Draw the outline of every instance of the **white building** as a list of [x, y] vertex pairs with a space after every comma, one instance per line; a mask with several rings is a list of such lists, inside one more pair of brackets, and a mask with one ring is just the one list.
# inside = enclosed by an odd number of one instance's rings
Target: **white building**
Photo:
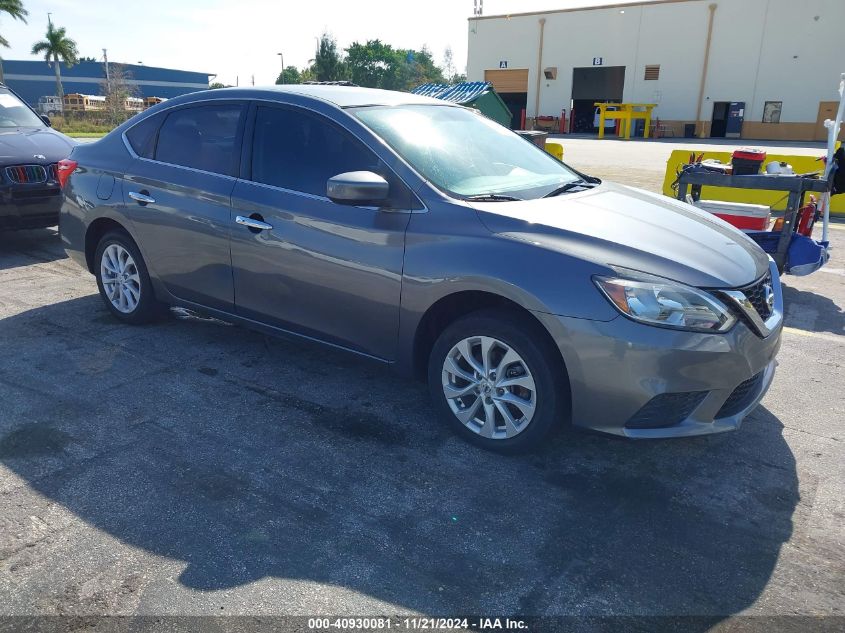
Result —
[[593, 131], [594, 101], [658, 104], [654, 115], [677, 135], [684, 135], [685, 124], [694, 124], [698, 136], [739, 136], [750, 139], [825, 140], [823, 121], [836, 111], [840, 73], [845, 72], [845, 51], [842, 34], [845, 29], [845, 0], [653, 0], [635, 4], [469, 18], [468, 80], [491, 81], [514, 113], [516, 123], [523, 108], [529, 122], [536, 116], [560, 116], [563, 109], [569, 119], [574, 106], [576, 131]]

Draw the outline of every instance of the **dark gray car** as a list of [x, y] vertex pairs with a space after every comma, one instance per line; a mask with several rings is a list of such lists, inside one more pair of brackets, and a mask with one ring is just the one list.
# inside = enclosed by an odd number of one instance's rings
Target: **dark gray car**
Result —
[[69, 174], [59, 228], [68, 254], [95, 275], [106, 306], [129, 324], [151, 321], [167, 306], [180, 306], [271, 333], [298, 335], [392, 364], [402, 373], [427, 379], [437, 407], [458, 432], [489, 449], [518, 450], [534, 445], [562, 422], [631, 437], [685, 436], [731, 430], [757, 405], [772, 381], [782, 326], [782, 298], [777, 269], [755, 243], [719, 219], [668, 198], [594, 179], [577, 173], [518, 136], [469, 109], [409, 94], [336, 86], [293, 86], [271, 89], [231, 89], [197, 93], [168, 101], [129, 121], [96, 144], [77, 147], [63, 167]]

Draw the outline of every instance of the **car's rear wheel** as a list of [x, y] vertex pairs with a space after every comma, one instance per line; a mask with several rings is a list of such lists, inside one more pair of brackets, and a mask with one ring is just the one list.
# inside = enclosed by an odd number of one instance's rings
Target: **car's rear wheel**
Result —
[[428, 380], [431, 393], [436, 405], [455, 430], [470, 441], [485, 448], [503, 452], [518, 452], [534, 448], [564, 420], [568, 392], [563, 383], [560, 362], [551, 351], [534, 324], [527, 324], [520, 317], [505, 311], [484, 311], [465, 316], [449, 325], [434, 344], [429, 362]]
[[147, 269], [139, 250], [129, 235], [121, 231], [112, 231], [102, 237], [96, 250], [95, 259], [96, 264], [95, 273], [100, 294], [105, 304], [114, 315], [123, 321], [134, 324], [141, 324], [153, 321], [160, 317], [165, 310], [165, 306], [156, 300]]

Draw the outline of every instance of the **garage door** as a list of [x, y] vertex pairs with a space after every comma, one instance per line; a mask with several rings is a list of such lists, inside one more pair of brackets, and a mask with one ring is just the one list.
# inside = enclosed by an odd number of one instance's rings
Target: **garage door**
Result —
[[511, 69], [505, 70], [496, 69], [485, 71], [485, 80], [491, 83], [496, 91], [500, 93], [524, 93], [528, 92], [528, 69]]

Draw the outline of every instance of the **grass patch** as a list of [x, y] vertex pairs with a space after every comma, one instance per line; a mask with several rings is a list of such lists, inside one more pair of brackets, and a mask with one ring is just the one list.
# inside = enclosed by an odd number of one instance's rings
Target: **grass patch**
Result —
[[65, 131], [61, 132], [73, 138], [101, 138], [105, 136], [108, 132], [85, 132]]
[[73, 137], [87, 138], [103, 136], [112, 130], [114, 126], [98, 122], [81, 120], [77, 118], [69, 119], [57, 116], [51, 118], [51, 126], [58, 131]]

